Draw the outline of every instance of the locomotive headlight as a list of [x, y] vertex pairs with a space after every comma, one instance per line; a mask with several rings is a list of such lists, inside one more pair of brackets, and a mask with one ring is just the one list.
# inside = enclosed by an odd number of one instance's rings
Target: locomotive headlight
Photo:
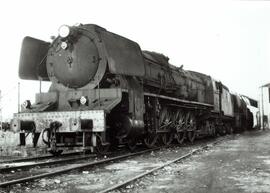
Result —
[[84, 96], [83, 95], [80, 99], [80, 103], [83, 105], [85, 105], [87, 102], [87, 98]]
[[70, 34], [70, 27], [66, 25], [62, 25], [62, 27], [61, 25], [58, 31], [60, 37], [65, 38]]
[[31, 107], [31, 103], [30, 100], [27, 100], [23, 102], [22, 107], [26, 109], [27, 109]]

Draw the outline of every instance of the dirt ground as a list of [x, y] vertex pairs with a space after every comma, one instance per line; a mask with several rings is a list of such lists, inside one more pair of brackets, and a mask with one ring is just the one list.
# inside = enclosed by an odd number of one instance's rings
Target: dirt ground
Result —
[[251, 193], [259, 193], [270, 192], [270, 131], [256, 131], [252, 132], [246, 133], [232, 140], [227, 141], [218, 145], [203, 153], [193, 156], [182, 163], [178, 163], [165, 168], [151, 176], [147, 176], [139, 181], [143, 181], [143, 186], [136, 186], [131, 192], [149, 192], [162, 193], [166, 192], [197, 193], [236, 193], [246, 192]]
[[[265, 192], [270, 192], [270, 131], [253, 131], [231, 137], [222, 142], [183, 161], [166, 167], [165, 168], [134, 182], [115, 192], [136, 192], [141, 193], [148, 192], [161, 193], [166, 192], [197, 193], [210, 192], [208, 193], [246, 192], [251, 193], [256, 192], [260, 193]], [[136, 157], [123, 161], [110, 164], [103, 167], [91, 168], [51, 178], [42, 179], [26, 185], [17, 185], [8, 190], [2, 190], [3, 192], [18, 193], [24, 192], [61, 193], [66, 193], [77, 192], [81, 193], [98, 192], [128, 179], [143, 172], [168, 161], [185, 154], [206, 142], [202, 141], [197, 144], [174, 148], [166, 149], [146, 155]], [[56, 168], [44, 168], [43, 172], [48, 172]]]

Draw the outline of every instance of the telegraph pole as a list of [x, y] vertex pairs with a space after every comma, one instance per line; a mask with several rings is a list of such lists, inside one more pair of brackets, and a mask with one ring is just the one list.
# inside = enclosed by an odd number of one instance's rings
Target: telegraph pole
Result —
[[43, 78], [39, 77], [39, 91], [40, 95], [42, 91], [42, 79]]

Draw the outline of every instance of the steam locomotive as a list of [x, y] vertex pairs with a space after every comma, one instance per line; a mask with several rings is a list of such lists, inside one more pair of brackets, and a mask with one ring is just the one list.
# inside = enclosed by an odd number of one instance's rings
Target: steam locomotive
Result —
[[[85, 150], [96, 151], [100, 153], [106, 152], [110, 146], [116, 146], [120, 144], [126, 144], [132, 151], [140, 141], [150, 148], [161, 142], [166, 145], [170, 144], [175, 139], [180, 145], [185, 139], [192, 142], [198, 137], [229, 133], [252, 127], [252, 116], [241, 97], [235, 94], [231, 94], [228, 88], [220, 82], [207, 75], [171, 65], [168, 58], [162, 54], [142, 50], [137, 43], [121, 36], [108, 31], [100, 26], [89, 24], [81, 25], [71, 26], [64, 25], [59, 28], [59, 35], [50, 43], [30, 37], [25, 37], [22, 44], [19, 68], [19, 78], [29, 80], [50, 81], [51, 85], [49, 91], [45, 93], [37, 93], [33, 105], [29, 100], [23, 103], [21, 112], [14, 115], [11, 125], [12, 130], [20, 133], [20, 145], [26, 145], [30, 143], [34, 146], [44, 146], [54, 154], [59, 154], [66, 148], [76, 147]], [[26, 139], [29, 134], [33, 135], [29, 143]]]

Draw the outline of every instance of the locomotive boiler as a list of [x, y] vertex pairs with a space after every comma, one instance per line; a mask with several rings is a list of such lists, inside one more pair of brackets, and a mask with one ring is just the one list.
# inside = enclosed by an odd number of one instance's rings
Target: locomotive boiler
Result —
[[122, 144], [127, 144], [130, 149], [134, 149], [139, 141], [151, 148], [160, 142], [166, 145], [170, 144], [174, 139], [181, 144], [186, 139], [193, 142], [196, 137], [208, 135], [214, 136], [218, 133], [232, 133], [235, 122], [233, 101], [229, 89], [220, 82], [213, 79], [209, 76], [197, 72], [187, 71], [182, 68], [171, 65], [168, 57], [158, 53], [141, 50], [140, 46], [135, 42], [106, 30], [96, 25], [88, 24], [86, 25], [68, 26], [64, 25], [59, 28], [59, 35], [51, 43], [25, 36], [22, 46], [19, 68], [19, 75], [21, 79], [45, 81], [50, 81], [51, 85], [49, 91], [45, 93], [37, 93], [35, 102], [26, 101], [21, 112], [14, 115], [11, 126], [13, 130], [20, 133], [20, 145], [26, 145], [26, 138], [30, 133], [33, 137], [31, 143], [35, 146], [42, 145], [47, 147], [51, 152], [56, 154], [67, 148], [74, 147], [103, 153], [111, 146]]

